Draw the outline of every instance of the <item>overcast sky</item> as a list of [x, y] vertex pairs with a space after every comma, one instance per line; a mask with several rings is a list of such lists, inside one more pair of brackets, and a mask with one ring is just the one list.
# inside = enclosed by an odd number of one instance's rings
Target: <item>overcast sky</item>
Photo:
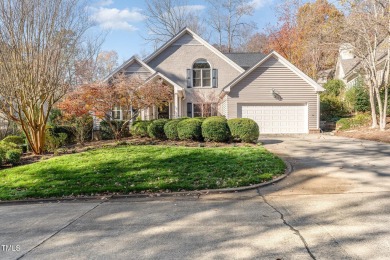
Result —
[[[96, 22], [98, 30], [109, 30], [106, 40], [102, 47], [103, 50], [115, 50], [118, 54], [120, 63], [136, 54], [142, 56], [152, 51], [151, 47], [147, 45], [142, 36], [146, 34], [145, 21], [146, 17], [142, 14], [146, 4], [144, 0], [95, 0], [89, 7], [89, 11], [92, 15], [92, 19]], [[249, 18], [256, 23], [259, 32], [268, 24], [275, 24], [276, 22], [274, 6], [280, 2], [280, 0], [252, 0], [256, 8], [254, 16]], [[208, 6], [206, 2], [201, 0], [189, 0], [189, 4], [188, 8], [195, 10], [202, 16], [206, 15], [208, 10]]]

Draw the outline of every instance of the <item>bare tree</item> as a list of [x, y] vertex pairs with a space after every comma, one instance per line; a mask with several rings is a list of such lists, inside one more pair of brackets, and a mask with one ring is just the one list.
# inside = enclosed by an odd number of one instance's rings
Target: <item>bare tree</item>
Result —
[[67, 91], [74, 82], [75, 74], [75, 62], [82, 56], [95, 54], [93, 50], [85, 52], [86, 47], [96, 46], [97, 41], [89, 41], [86, 34], [91, 25], [88, 14], [85, 10], [85, 4], [79, 0], [2, 0], [0, 4], [0, 74], [1, 78], [0, 85], [0, 111], [7, 116], [7, 119], [16, 122], [25, 134], [33, 152], [39, 154], [44, 153], [45, 141], [45, 131], [48, 118], [53, 106]]
[[370, 0], [364, 1], [350, 0], [345, 2], [345, 6], [349, 14], [347, 21], [347, 30], [344, 35], [344, 38], [352, 47], [356, 56], [361, 59], [358, 69], [365, 75], [364, 80], [369, 89], [372, 119], [372, 128], [378, 127], [378, 123], [376, 109], [378, 106], [379, 114], [379, 124], [380, 130], [385, 130], [388, 104], [389, 79], [390, 67], [389, 69], [390, 55], [390, 0]]
[[222, 1], [207, 0], [210, 4], [212, 8], [209, 13], [208, 22], [209, 24], [217, 34], [218, 39], [217, 39], [220, 50], [225, 44], [227, 47], [227, 52], [232, 52], [236, 45], [241, 43], [240, 38], [245, 35], [245, 31], [247, 31], [254, 27], [255, 25], [244, 20], [245, 16], [252, 16], [254, 11], [254, 4], [247, 0], [220, 0]]
[[79, 59], [76, 64], [75, 71], [76, 75], [75, 79], [76, 81], [76, 85], [88, 84], [97, 81], [101, 81], [111, 73], [118, 65], [118, 55], [116, 51], [102, 51], [96, 55], [92, 55], [83, 59]]
[[187, 0], [147, 0], [146, 2], [147, 6], [144, 14], [147, 16], [146, 25], [148, 31], [148, 35], [143, 37], [149, 42], [153, 43], [155, 48], [175, 35], [184, 28], [187, 27], [200, 35], [205, 35], [206, 30], [202, 20], [199, 15], [195, 12], [197, 8], [202, 8], [199, 6], [191, 6], [195, 9], [192, 9]]

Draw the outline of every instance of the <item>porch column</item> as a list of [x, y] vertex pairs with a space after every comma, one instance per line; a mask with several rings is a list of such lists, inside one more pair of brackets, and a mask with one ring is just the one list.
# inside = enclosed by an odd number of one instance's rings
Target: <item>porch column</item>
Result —
[[183, 99], [181, 97], [177, 100], [179, 101], [178, 104], [178, 117], [182, 117], [182, 101]]
[[178, 94], [175, 90], [174, 97], [174, 118], [178, 118], [179, 116], [179, 101]]

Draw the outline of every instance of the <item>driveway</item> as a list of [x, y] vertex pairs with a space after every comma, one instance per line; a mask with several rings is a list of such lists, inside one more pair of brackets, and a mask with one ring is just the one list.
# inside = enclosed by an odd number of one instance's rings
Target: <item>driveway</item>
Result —
[[0, 259], [51, 259], [55, 258], [76, 259], [189, 259], [386, 259], [390, 254], [390, 180], [390, 145], [323, 135], [306, 135], [302, 136], [272, 136], [262, 137], [265, 146], [270, 150], [286, 157], [293, 164], [294, 172], [279, 183], [247, 192], [196, 196], [164, 197], [112, 200], [4, 205], [0, 206]]

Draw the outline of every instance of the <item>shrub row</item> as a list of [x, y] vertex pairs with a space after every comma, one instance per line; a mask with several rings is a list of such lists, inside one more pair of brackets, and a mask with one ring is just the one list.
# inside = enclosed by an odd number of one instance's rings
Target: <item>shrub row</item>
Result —
[[182, 140], [225, 142], [229, 140], [247, 142], [256, 142], [259, 136], [259, 127], [252, 119], [240, 118], [227, 120], [226, 118], [214, 116], [215, 117], [203, 118], [183, 118], [170, 120], [166, 119], [161, 119], [150, 121], [135, 121], [130, 128], [130, 132], [133, 136], [144, 137], [150, 136], [149, 137], [157, 139]]

